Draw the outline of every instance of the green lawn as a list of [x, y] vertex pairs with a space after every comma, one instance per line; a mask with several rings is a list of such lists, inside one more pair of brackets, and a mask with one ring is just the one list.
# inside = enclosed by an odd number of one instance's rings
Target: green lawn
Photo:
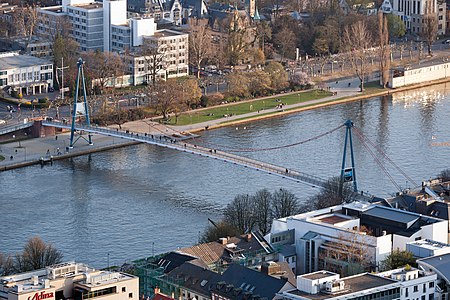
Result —
[[[231, 105], [226, 105], [204, 110], [198, 112], [186, 113], [181, 114], [178, 118], [178, 120], [175, 124], [175, 117], [172, 117], [168, 124], [173, 125], [185, 125], [199, 123], [224, 118], [225, 115], [239, 115], [260, 110], [262, 114], [265, 109], [274, 108], [281, 103], [289, 105], [322, 98], [333, 95], [331, 92], [316, 90], [313, 91], [301, 92], [294, 94], [269, 98], [264, 100], [260, 99], [244, 103], [238, 103]], [[276, 102], [278, 98], [281, 102]]]

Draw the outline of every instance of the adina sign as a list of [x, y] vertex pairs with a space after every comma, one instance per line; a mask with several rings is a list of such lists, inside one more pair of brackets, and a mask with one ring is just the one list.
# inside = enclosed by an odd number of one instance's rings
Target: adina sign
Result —
[[54, 297], [54, 293], [53, 292], [49, 292], [41, 291], [40, 293], [38, 292], [34, 294], [34, 296], [30, 297], [29, 296], [27, 300], [39, 300], [52, 298]]

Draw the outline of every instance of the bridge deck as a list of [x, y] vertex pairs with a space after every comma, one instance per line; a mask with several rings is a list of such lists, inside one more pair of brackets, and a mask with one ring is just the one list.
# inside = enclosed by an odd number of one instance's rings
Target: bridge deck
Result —
[[[82, 131], [90, 133], [98, 134], [127, 139], [135, 141], [159, 146], [212, 158], [261, 171], [278, 176], [314, 187], [322, 187], [326, 185], [327, 180], [292, 169], [264, 162], [214, 149], [204, 147], [193, 144], [186, 141], [182, 141], [172, 137], [162, 135], [160, 136], [153, 136], [120, 131], [102, 127], [93, 126], [89, 127], [77, 124], [74, 128], [78, 131]], [[54, 121], [43, 121], [41, 125], [61, 128], [70, 129], [72, 125]], [[360, 195], [355, 192], [355, 197], [360, 198], [369, 199], [369, 197]]]
[[31, 127], [32, 126], [34, 122], [28, 122], [24, 123], [18, 123], [11, 125], [5, 126], [0, 128], [0, 135], [2, 135], [13, 132], [19, 130]]

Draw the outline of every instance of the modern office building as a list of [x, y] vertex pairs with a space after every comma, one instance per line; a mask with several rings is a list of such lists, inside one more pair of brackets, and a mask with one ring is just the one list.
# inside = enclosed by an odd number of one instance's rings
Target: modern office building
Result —
[[447, 231], [448, 221], [374, 204], [359, 202], [354, 202], [346, 204], [273, 220], [271, 232], [266, 238], [276, 250], [288, 245], [293, 245], [296, 249], [296, 269], [298, 274], [308, 273], [324, 269], [347, 274], [357, 274], [365, 270], [377, 270], [380, 263], [395, 249], [405, 250], [407, 243], [425, 239], [434, 240], [441, 243], [447, 243], [448, 239]]
[[80, 263], [70, 262], [51, 266], [39, 270], [13, 275], [0, 277], [0, 300], [38, 300], [45, 299], [50, 300], [73, 299], [81, 300], [84, 299], [101, 299], [108, 300], [139, 299], [139, 281], [137, 277], [123, 273], [96, 270]]

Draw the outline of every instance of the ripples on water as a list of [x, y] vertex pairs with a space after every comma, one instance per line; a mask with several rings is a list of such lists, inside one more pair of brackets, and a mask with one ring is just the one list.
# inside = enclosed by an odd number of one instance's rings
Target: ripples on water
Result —
[[[155, 254], [196, 243], [200, 233], [208, 224], [207, 217], [218, 220], [222, 209], [237, 193], [252, 193], [262, 188], [273, 190], [283, 187], [293, 191], [303, 202], [316, 193], [316, 189], [227, 163], [147, 145], [138, 145], [58, 162], [51, 167], [33, 167], [0, 173], [1, 192], [0, 197], [0, 227], [2, 231], [0, 238], [0, 252], [14, 253], [19, 250], [30, 236], [39, 235], [63, 251], [66, 258], [86, 262], [98, 267], [106, 266], [108, 252], [112, 263], [119, 264], [123, 261], [151, 255], [153, 244]], [[334, 106], [202, 133], [202, 139], [198, 141], [240, 148], [262, 148], [288, 144], [315, 136], [352, 119], [357, 127], [381, 148], [417, 182], [435, 175], [445, 168], [450, 167], [450, 147], [432, 147], [430, 142], [450, 142], [450, 86], [446, 85], [397, 95]], [[251, 152], [244, 155], [326, 178], [338, 174], [341, 162], [344, 129], [304, 145], [267, 152]], [[394, 186], [355, 137], [354, 146], [359, 188], [384, 197], [397, 191]], [[411, 187], [385, 159], [380, 158], [401, 187]]]

